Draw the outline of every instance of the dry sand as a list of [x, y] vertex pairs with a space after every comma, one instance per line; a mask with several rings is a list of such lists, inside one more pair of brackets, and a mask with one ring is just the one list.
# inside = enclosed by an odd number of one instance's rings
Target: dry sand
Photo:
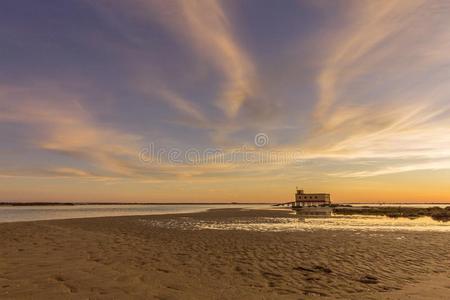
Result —
[[399, 232], [365, 233], [346, 231], [286, 232], [264, 232], [221, 230], [186, 230], [174, 228], [169, 229], [151, 225], [159, 221], [175, 223], [188, 217], [200, 221], [222, 221], [269, 216], [285, 217], [287, 213], [283, 211], [265, 211], [217, 210], [204, 213], [181, 215], [98, 218], [0, 224], [0, 298], [39, 299], [266, 299], [306, 299], [325, 298], [364, 299], [447, 299], [450, 294], [450, 234], [434, 232]]

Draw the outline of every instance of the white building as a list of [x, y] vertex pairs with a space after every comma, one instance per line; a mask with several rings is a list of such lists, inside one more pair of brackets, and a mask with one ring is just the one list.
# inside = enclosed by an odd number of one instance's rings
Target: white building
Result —
[[331, 194], [319, 193], [315, 193], [307, 194], [302, 190], [298, 190], [298, 188], [295, 197], [295, 202], [294, 206], [297, 207], [307, 207], [316, 206], [327, 205], [331, 204], [330, 195]]

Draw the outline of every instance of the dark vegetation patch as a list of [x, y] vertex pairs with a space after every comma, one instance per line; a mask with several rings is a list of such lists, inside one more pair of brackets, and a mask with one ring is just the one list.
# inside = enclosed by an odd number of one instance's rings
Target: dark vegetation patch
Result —
[[345, 207], [336, 207], [332, 209], [335, 214], [346, 215], [381, 215], [393, 218], [397, 218], [402, 217], [407, 218], [414, 219], [427, 216], [437, 221], [445, 222], [450, 221], [450, 206], [444, 207], [446, 208], [436, 207], [421, 208], [415, 207], [377, 207], [364, 206], [360, 207], [353, 207], [349, 208]]

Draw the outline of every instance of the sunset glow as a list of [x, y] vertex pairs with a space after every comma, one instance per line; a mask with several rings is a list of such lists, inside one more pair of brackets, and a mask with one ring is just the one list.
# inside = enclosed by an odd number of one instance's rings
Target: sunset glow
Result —
[[134, 0], [58, 1], [7, 1], [0, 2], [0, 201], [151, 202], [271, 202], [292, 201], [296, 185], [312, 192], [328, 192], [336, 202], [450, 202], [450, 4], [446, 1], [405, 0], [373, 1], [234, 1], [202, 0], [194, 1]]

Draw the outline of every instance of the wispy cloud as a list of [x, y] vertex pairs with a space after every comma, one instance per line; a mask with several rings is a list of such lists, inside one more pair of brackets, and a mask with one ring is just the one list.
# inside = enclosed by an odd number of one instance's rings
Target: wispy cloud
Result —
[[356, 1], [354, 6], [349, 8], [352, 19], [349, 25], [339, 34], [335, 40], [336, 45], [331, 47], [332, 51], [326, 59], [325, 64], [318, 77], [319, 93], [320, 98], [316, 110], [316, 117], [322, 119], [334, 103], [339, 95], [339, 91], [345, 90], [345, 86], [352, 80], [368, 71], [361, 68], [361, 64], [367, 66], [364, 62], [365, 59], [374, 59], [368, 56], [379, 50], [379, 46], [387, 42], [389, 38], [407, 28], [411, 25], [411, 18], [414, 17], [414, 11], [418, 9], [424, 2], [420, 0], [414, 0], [408, 1], [396, 0], [394, 1]]
[[[67, 92], [51, 85], [39, 85], [27, 87], [1, 86], [0, 91], [0, 123], [11, 123], [23, 126], [32, 132], [29, 139], [22, 141], [33, 150], [42, 150], [76, 160], [79, 167], [74, 167], [67, 161], [51, 163], [41, 167], [25, 166], [18, 163], [14, 169], [3, 168], [1, 176], [8, 177], [81, 178], [91, 180], [108, 180], [131, 179], [145, 182], [151, 180], [217, 180], [234, 176], [247, 177], [250, 173], [254, 176], [266, 176], [269, 171], [286, 164], [286, 159], [295, 159], [291, 157], [286, 157], [281, 153], [274, 153], [262, 163], [254, 159], [250, 162], [244, 160], [245, 153], [256, 149], [221, 149], [219, 154], [195, 157], [194, 161], [173, 162], [155, 159], [150, 163], [141, 160], [139, 155], [145, 142], [142, 136], [131, 134], [119, 129], [109, 127], [99, 122], [92, 113], [83, 108], [81, 96]], [[163, 95], [177, 110], [199, 122], [209, 122], [203, 114], [190, 102], [166, 91]], [[207, 150], [197, 147], [193, 150], [200, 154]], [[254, 151], [252, 155], [259, 155]]]
[[379, 161], [378, 166], [373, 166], [369, 169], [366, 165], [366, 170], [354, 171], [347, 171], [335, 172], [328, 175], [339, 177], [350, 178], [364, 178], [385, 175], [407, 172], [413, 171], [434, 170], [441, 170], [450, 169], [450, 158], [446, 157], [445, 159], [437, 160], [435, 159], [431, 161], [425, 162], [418, 162], [410, 161], [406, 164], [393, 163], [389, 166], [380, 166], [381, 164]]
[[[449, 122], [450, 112], [448, 102], [450, 91], [445, 79], [449, 80], [444, 66], [450, 63], [450, 55], [444, 51], [434, 51], [448, 46], [448, 35], [444, 25], [449, 25], [448, 19], [436, 10], [437, 4], [418, 1], [357, 1], [349, 10], [347, 25], [337, 30], [324, 65], [317, 78], [319, 96], [313, 116], [314, 127], [311, 135], [303, 145], [306, 157], [315, 158], [324, 158], [349, 159], [348, 168], [352, 168], [351, 160], [356, 158], [377, 159], [380, 166], [384, 164], [384, 160], [409, 157], [412, 161], [402, 160], [400, 166], [384, 167], [380, 169], [373, 168], [366, 171], [346, 171], [333, 173], [336, 175], [365, 177], [413, 170], [434, 169], [439, 163], [430, 162], [417, 164], [413, 160], [419, 157], [439, 160], [450, 157]], [[448, 168], [448, 164], [440, 164], [440, 168]], [[427, 32], [435, 32], [432, 38]]]
[[197, 1], [180, 1], [176, 2], [183, 13], [180, 15], [184, 18], [183, 27], [176, 29], [183, 32], [188, 28], [188, 32], [192, 39], [191, 44], [200, 55], [204, 56], [221, 71], [226, 79], [220, 92], [218, 105], [224, 110], [229, 117], [235, 116], [244, 102], [253, 94], [252, 82], [254, 74], [254, 66], [248, 57], [237, 42], [236, 38], [233, 34], [233, 29], [226, 14], [218, 1], [199, 0]]
[[[83, 109], [76, 95], [72, 95], [58, 89], [44, 86], [27, 88], [15, 87], [2, 87], [3, 92], [0, 98], [2, 109], [0, 116], [0, 122], [12, 122], [26, 125], [36, 133], [28, 143], [39, 149], [61, 153], [73, 157], [88, 161], [97, 167], [117, 175], [130, 175], [132, 171], [131, 160], [136, 157], [138, 150], [137, 144], [139, 137], [135, 135], [122, 132], [120, 130], [103, 127], [95, 122], [91, 115]], [[86, 171], [77, 171], [79, 176]], [[67, 167], [59, 170], [69, 170]]]
[[255, 94], [254, 82], [256, 78], [255, 66], [249, 56], [239, 43], [234, 28], [220, 2], [216, 0], [170, 1], [138, 1], [134, 0], [116, 4], [124, 10], [150, 23], [157, 20], [178, 38], [181, 43], [196, 53], [199, 61], [204, 63], [221, 74], [222, 80], [215, 104], [223, 110], [227, 117], [235, 117], [244, 103]]

